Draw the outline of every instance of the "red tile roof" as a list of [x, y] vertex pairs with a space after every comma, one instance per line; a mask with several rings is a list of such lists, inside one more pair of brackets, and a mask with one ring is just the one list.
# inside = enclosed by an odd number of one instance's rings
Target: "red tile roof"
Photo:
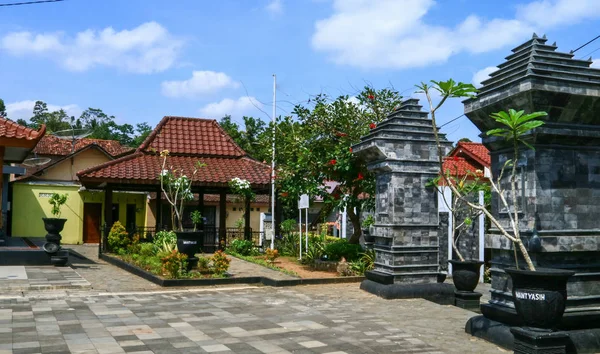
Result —
[[198, 186], [212, 186], [225, 187], [232, 178], [237, 177], [248, 180], [253, 186], [267, 187], [270, 183], [270, 167], [249, 157], [225, 132], [218, 124], [216, 120], [168, 116], [163, 118], [146, 140], [134, 153], [77, 173], [82, 182], [99, 183], [97, 182], [136, 184], [147, 184], [158, 185], [161, 171], [163, 158], [158, 155], [162, 150], [168, 150], [167, 168], [173, 170], [179, 170], [189, 177], [192, 176], [194, 168], [199, 161], [207, 165], [200, 168], [194, 177], [192, 183]]
[[462, 152], [467, 154], [473, 158], [486, 167], [490, 167], [491, 161], [489, 151], [484, 145], [480, 143], [468, 142], [458, 142], [457, 146], [454, 149], [449, 155], [454, 156]]
[[466, 172], [475, 173], [479, 170], [482, 171], [482, 177], [483, 175], [483, 170], [471, 163], [465, 158], [459, 157], [453, 156], [455, 157], [445, 157], [443, 164], [443, 172], [449, 172], [450, 175], [460, 178], [468, 174]]
[[38, 139], [45, 134], [46, 127], [43, 124], [39, 131], [20, 125], [14, 122], [4, 118], [0, 118], [0, 138], [10, 138], [17, 139], [34, 140]]
[[[235, 159], [214, 157], [176, 156], [170, 156], [167, 161], [170, 166], [186, 175], [191, 178], [195, 165], [199, 161], [207, 165], [199, 168], [192, 182], [196, 185], [207, 185], [224, 186], [234, 177], [244, 178], [254, 185], [265, 185], [270, 184], [269, 167], [250, 158], [244, 157]], [[136, 153], [111, 161], [90, 169], [78, 172], [80, 178], [89, 180], [93, 179], [111, 183], [154, 184], [159, 184], [159, 177], [162, 167], [162, 158], [157, 155], [153, 155], [136, 152]]]
[[[270, 195], [262, 194], [257, 194], [252, 204], [270, 204]], [[210, 203], [216, 203], [220, 202], [220, 195], [216, 194], [204, 194], [204, 201]], [[240, 198], [236, 195], [230, 194], [226, 194], [226, 203], [239, 203], [238, 198]], [[156, 199], [157, 193], [153, 192], [149, 194], [152, 200]], [[194, 201], [198, 201], [197, 194], [194, 194]], [[163, 201], [165, 197], [163, 192]]]
[[[38, 155], [66, 156], [71, 154], [73, 151], [72, 140], [61, 139], [53, 135], [45, 135], [39, 142], [33, 152]], [[74, 150], [77, 151], [90, 145], [96, 145], [100, 147], [113, 157], [120, 156], [133, 150], [132, 148], [121, 145], [119, 141], [87, 138], [76, 140]]]
[[140, 150], [147, 152], [168, 150], [171, 155], [201, 155], [222, 156], [239, 157], [247, 155], [220, 126], [216, 120], [183, 117], [165, 116], [142, 145], [140, 146]]

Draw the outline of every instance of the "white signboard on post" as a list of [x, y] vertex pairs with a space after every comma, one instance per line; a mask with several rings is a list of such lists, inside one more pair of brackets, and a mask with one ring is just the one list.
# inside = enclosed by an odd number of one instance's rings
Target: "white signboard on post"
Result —
[[307, 194], [303, 194], [302, 196], [301, 194], [298, 204], [298, 208], [301, 209], [308, 209], [309, 207], [309, 197]]

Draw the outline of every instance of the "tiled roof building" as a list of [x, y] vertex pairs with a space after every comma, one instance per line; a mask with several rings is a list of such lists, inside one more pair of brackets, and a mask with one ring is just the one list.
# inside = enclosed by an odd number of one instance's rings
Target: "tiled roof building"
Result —
[[216, 120], [166, 116], [161, 121], [147, 139], [134, 153], [78, 173], [79, 178], [86, 183], [155, 184], [159, 184], [159, 175], [162, 168], [162, 159], [159, 154], [164, 150], [169, 150], [168, 165], [174, 169], [182, 170], [184, 174], [191, 176], [198, 161], [207, 165], [199, 169], [192, 182], [196, 186], [227, 187], [228, 182], [235, 177], [246, 179], [256, 188], [267, 188], [270, 182], [270, 169], [267, 165], [250, 158], [225, 132], [218, 124]]

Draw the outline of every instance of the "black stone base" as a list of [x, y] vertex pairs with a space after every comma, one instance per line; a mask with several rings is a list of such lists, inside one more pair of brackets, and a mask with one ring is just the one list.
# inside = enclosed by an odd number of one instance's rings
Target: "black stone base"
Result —
[[[465, 330], [469, 334], [493, 343], [504, 348], [511, 350], [515, 350], [515, 353], [546, 353], [542, 351], [537, 352], [533, 351], [528, 352], [522, 351], [517, 352], [517, 348], [515, 345], [515, 334], [510, 330], [515, 328], [487, 318], [482, 315], [471, 317], [466, 323]], [[554, 333], [562, 333], [567, 336], [566, 343], [566, 353], [600, 353], [600, 328], [594, 328], [590, 329], [572, 330], [557, 332]], [[522, 343], [534, 343], [538, 340], [535, 336], [531, 339], [519, 335], [519, 349]], [[553, 343], [547, 338], [538, 338], [543, 342], [538, 342], [538, 347], [542, 348], [542, 344]], [[600, 323], [595, 324], [600, 327]], [[561, 353], [559, 350], [555, 353]]]
[[519, 354], [566, 354], [566, 350], [569, 340], [569, 336], [564, 332], [539, 332], [517, 327], [512, 327], [510, 330], [514, 337], [514, 353]]
[[[563, 330], [576, 330], [600, 327], [600, 311], [588, 310], [589, 311], [567, 312], [564, 314], [559, 328]], [[489, 304], [482, 304], [480, 308], [481, 312], [486, 318], [512, 326], [520, 326], [524, 325], [514, 309], [507, 307], [487, 303]]]
[[479, 312], [481, 303], [480, 304], [480, 299], [483, 294], [476, 292], [470, 292], [454, 290], [455, 300], [454, 305], [461, 308], [476, 312]]
[[361, 289], [378, 296], [387, 299], [423, 298], [430, 301], [445, 305], [454, 305], [454, 286], [450, 284], [440, 283], [412, 284], [384, 284], [370, 280], [367, 275], [367, 279], [362, 282], [360, 286]]

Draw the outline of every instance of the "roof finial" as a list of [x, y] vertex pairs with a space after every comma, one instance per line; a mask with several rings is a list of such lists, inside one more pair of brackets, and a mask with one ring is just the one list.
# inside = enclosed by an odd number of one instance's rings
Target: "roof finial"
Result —
[[546, 34], [544, 34], [542, 38], [545, 39], [547, 39]]
[[532, 39], [536, 39], [539, 38], [537, 34], [534, 32], [532, 38]]
[[556, 42], [557, 41], [553, 42], [552, 46], [556, 47], [557, 46]]

